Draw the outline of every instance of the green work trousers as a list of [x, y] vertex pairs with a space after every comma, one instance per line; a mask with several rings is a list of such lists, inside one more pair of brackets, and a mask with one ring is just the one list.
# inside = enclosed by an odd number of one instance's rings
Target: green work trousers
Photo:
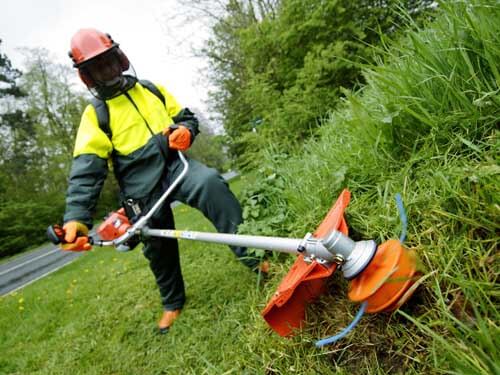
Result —
[[[175, 229], [173, 214], [170, 206], [171, 202], [177, 200], [201, 211], [213, 224], [219, 233], [236, 233], [238, 225], [242, 222], [242, 212], [239, 202], [229, 188], [226, 182], [215, 169], [210, 168], [195, 160], [187, 158], [189, 165], [189, 171], [180, 184], [173, 192], [170, 198], [163, 205], [152, 218], [149, 224], [150, 228], [169, 229]], [[177, 240], [157, 237], [145, 238], [143, 252], [149, 263], [158, 285], [164, 310], [173, 310], [182, 308], [185, 301], [185, 294], [183, 278], [180, 264], [178, 244]], [[168, 170], [162, 184], [156, 188], [143, 205], [145, 210], [149, 209], [181, 172], [184, 167], [176, 154], [169, 156]], [[231, 249], [241, 262], [250, 268], [255, 269], [258, 264], [258, 259], [248, 256], [245, 247], [231, 247]]]

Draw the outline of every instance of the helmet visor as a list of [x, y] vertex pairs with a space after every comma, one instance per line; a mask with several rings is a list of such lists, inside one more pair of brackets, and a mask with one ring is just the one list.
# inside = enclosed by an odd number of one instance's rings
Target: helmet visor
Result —
[[96, 86], [113, 86], [119, 81], [122, 74], [122, 68], [114, 47], [110, 50], [87, 61], [78, 68], [93, 81]]
[[135, 72], [131, 64], [127, 64], [128, 69], [123, 72], [123, 65], [120, 59], [117, 47], [110, 50], [87, 61], [79, 66], [80, 74], [84, 75], [90, 83], [87, 85], [93, 95], [103, 100], [112, 98], [122, 93], [124, 88], [128, 87], [128, 82], [127, 77], [135, 79]]

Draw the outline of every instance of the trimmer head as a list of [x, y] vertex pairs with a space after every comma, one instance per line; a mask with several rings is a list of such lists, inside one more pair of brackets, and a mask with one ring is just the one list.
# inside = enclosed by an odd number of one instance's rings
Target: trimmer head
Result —
[[347, 236], [348, 229], [343, 215], [350, 199], [350, 191], [344, 190], [312, 237], [319, 241], [330, 256], [330, 261], [326, 262], [313, 256], [309, 257], [300, 254], [288, 274], [284, 277], [275, 294], [262, 313], [265, 320], [281, 336], [293, 335], [293, 330], [301, 327], [305, 318], [305, 311], [307, 304], [312, 302], [325, 291], [325, 283], [337, 268], [342, 270], [345, 277], [351, 280], [349, 298], [356, 302], [367, 302], [366, 312], [392, 311], [400, 307], [414, 292], [412, 286], [418, 277], [416, 252], [405, 249], [398, 240], [389, 240], [378, 247], [374, 241], [354, 241]]
[[373, 259], [364, 271], [357, 277], [351, 281], [348, 295], [351, 300], [355, 302], [368, 302], [366, 312], [371, 313], [386, 311], [392, 311], [396, 309], [410, 297], [413, 292], [410, 288], [418, 277], [417, 268], [417, 259], [415, 251], [406, 250], [398, 240], [389, 240], [378, 247], [377, 251]]

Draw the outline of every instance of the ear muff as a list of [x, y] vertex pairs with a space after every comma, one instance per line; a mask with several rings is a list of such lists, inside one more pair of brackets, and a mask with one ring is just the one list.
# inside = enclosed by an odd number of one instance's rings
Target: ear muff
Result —
[[75, 67], [76, 61], [76, 60], [73, 55], [72, 51], [70, 51], [69, 50], [68, 55], [71, 59], [73, 62]]
[[88, 88], [91, 88], [96, 86], [95, 82], [89, 74], [82, 69], [78, 69], [78, 74], [80, 78], [83, 82]]
[[129, 69], [130, 65], [129, 59], [127, 57], [119, 47], [116, 47], [116, 56], [118, 57], [121, 67], [122, 71], [125, 71]]

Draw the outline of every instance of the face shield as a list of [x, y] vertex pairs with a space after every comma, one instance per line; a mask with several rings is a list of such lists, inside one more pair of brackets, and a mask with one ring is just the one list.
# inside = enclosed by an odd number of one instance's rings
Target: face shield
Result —
[[135, 71], [122, 51], [117, 46], [83, 63], [78, 66], [80, 76], [87, 86], [92, 94], [99, 99], [103, 100], [110, 99], [117, 96], [131, 88], [137, 81]]

